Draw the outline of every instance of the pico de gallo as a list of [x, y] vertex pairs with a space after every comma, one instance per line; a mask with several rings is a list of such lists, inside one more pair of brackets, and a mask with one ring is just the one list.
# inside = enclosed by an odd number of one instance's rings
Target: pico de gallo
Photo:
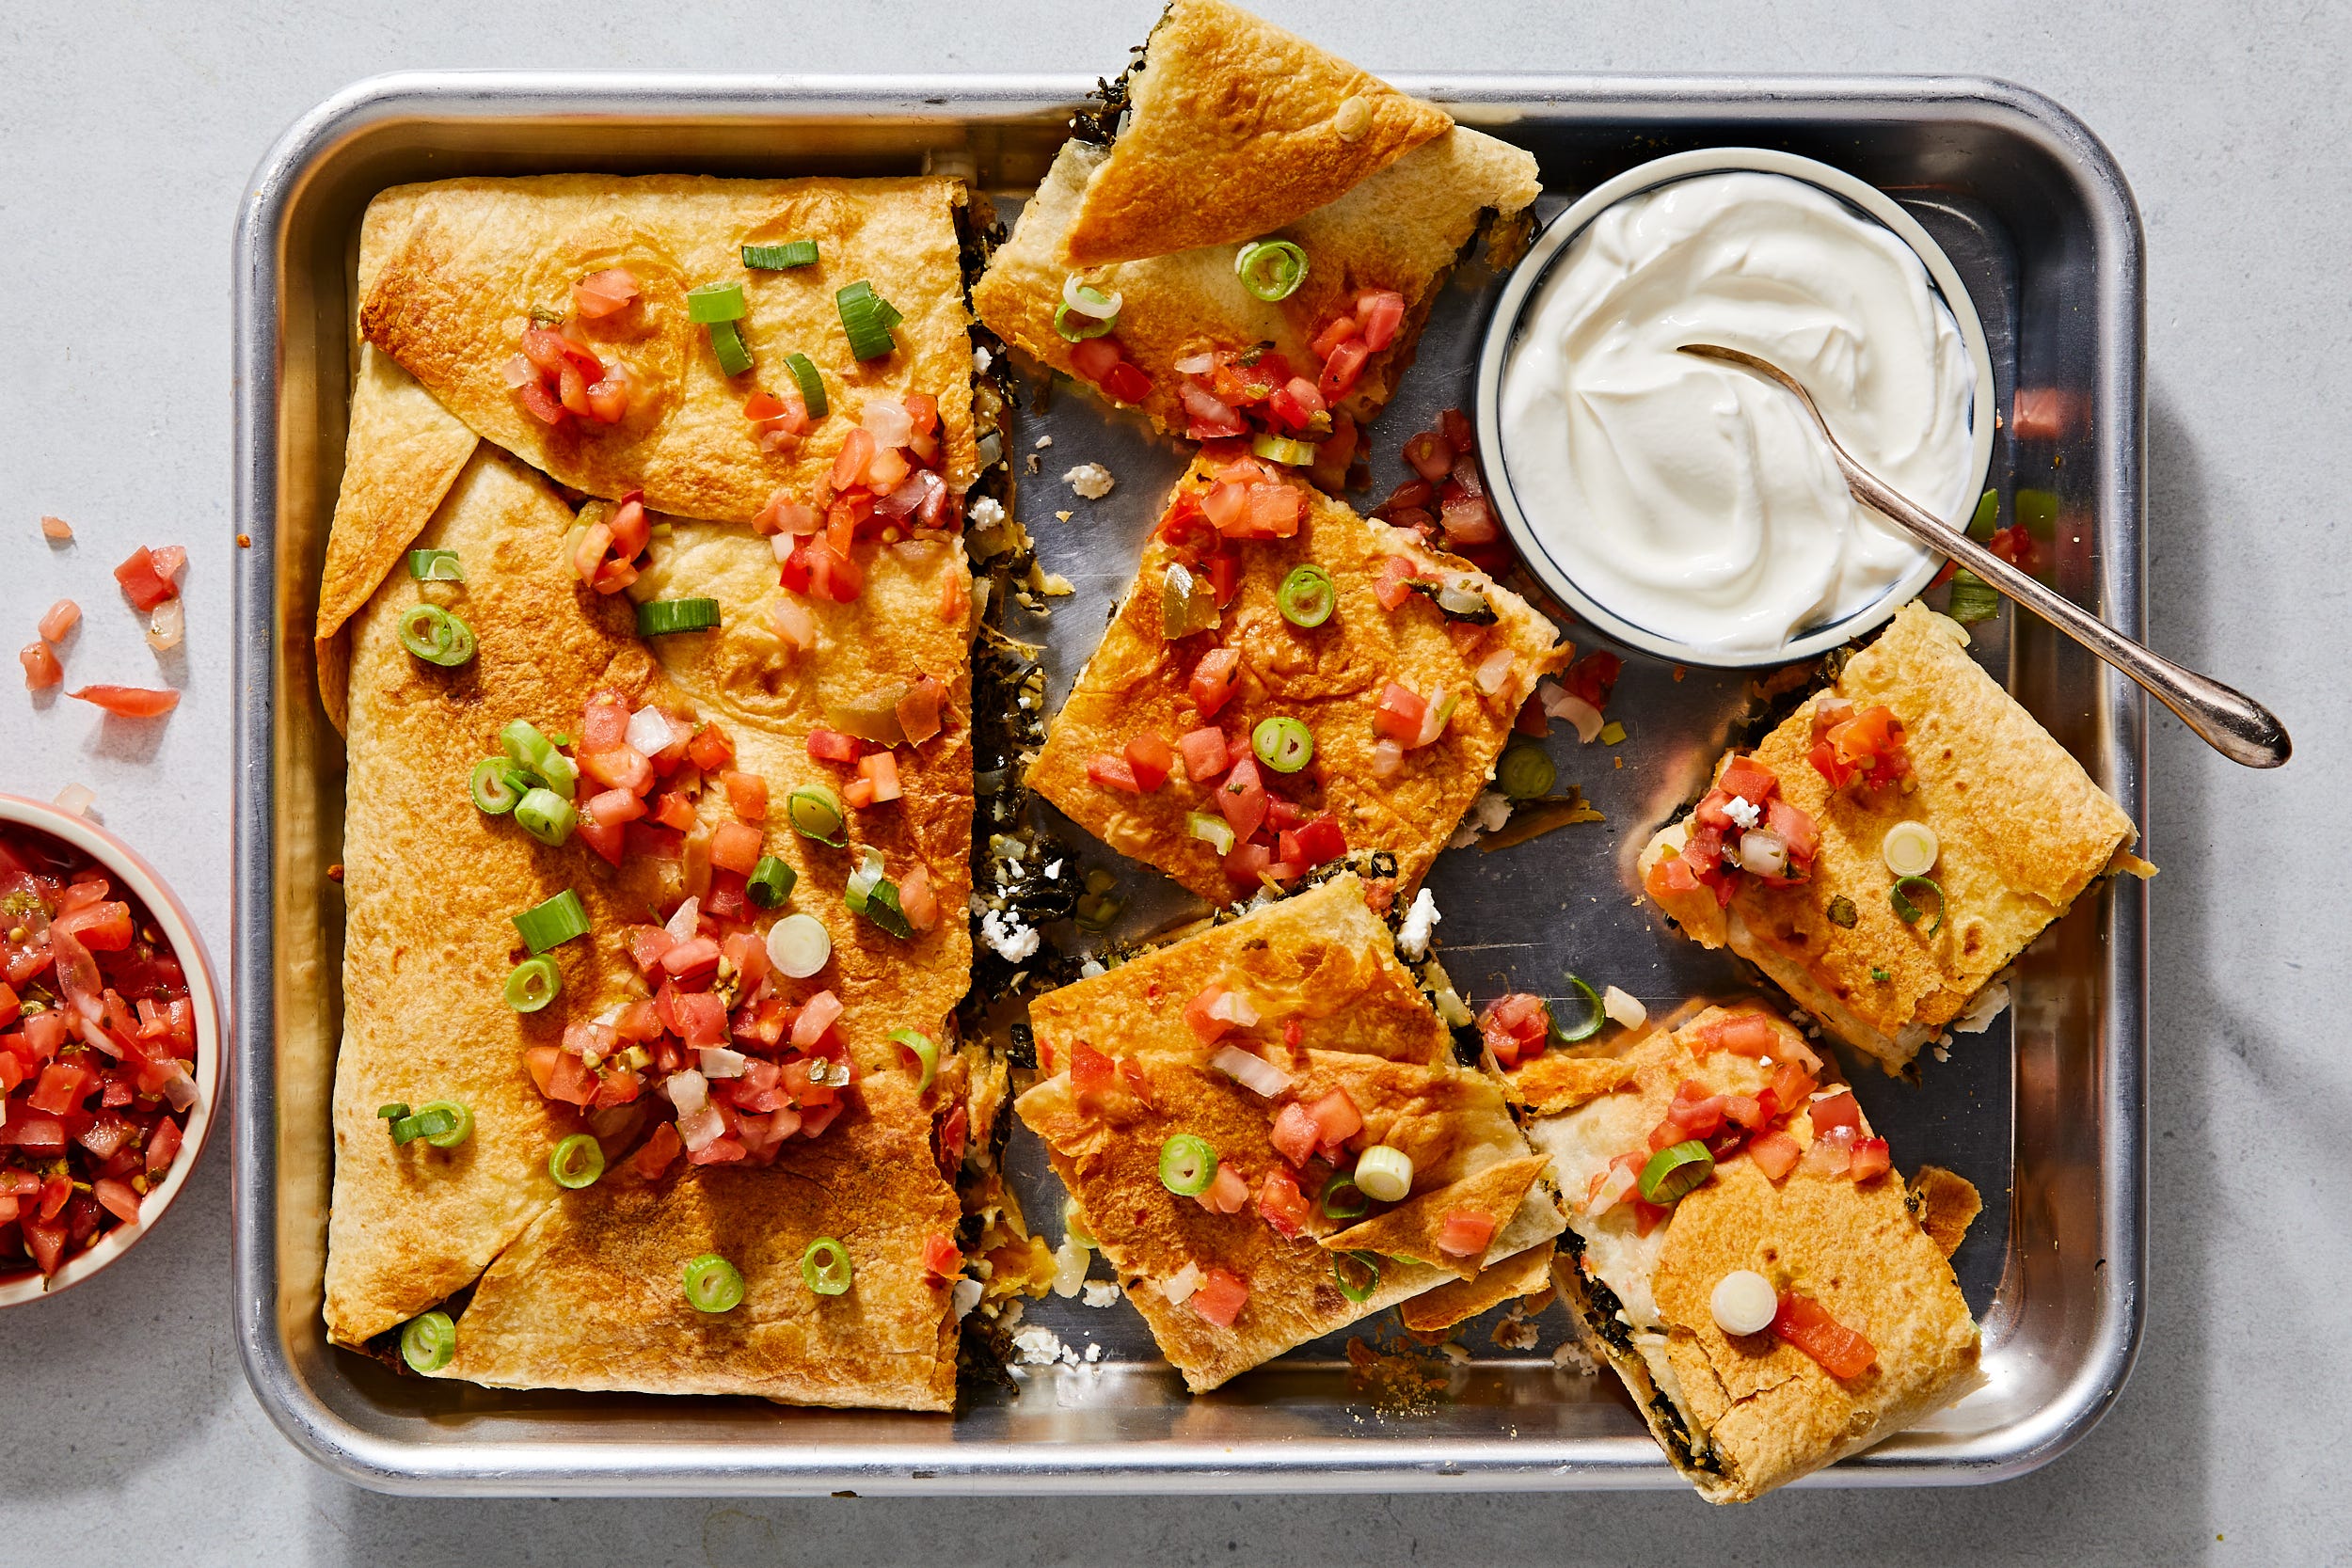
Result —
[[1876, 790], [1899, 784], [1912, 770], [1903, 723], [1885, 704], [1861, 708], [1846, 698], [1825, 695], [1817, 700], [1812, 714], [1809, 762], [1834, 790]]
[[1744, 879], [1756, 885], [1788, 887], [1806, 881], [1820, 844], [1819, 825], [1810, 815], [1780, 797], [1780, 778], [1753, 756], [1734, 756], [1696, 808], [1687, 841], [1677, 854], [1659, 860], [1645, 875], [1645, 886], [1656, 896], [1692, 893], [1703, 886], [1713, 892], [1719, 906], [1727, 906]]
[[143, 903], [80, 852], [45, 832], [0, 827], [0, 1278], [54, 1275], [106, 1234], [140, 1220], [143, 1203], [181, 1157], [189, 1111], [198, 1104], [196, 1018], [184, 973]]
[[[947, 453], [935, 394], [917, 392], [897, 400], [877, 396], [863, 406], [860, 424], [848, 433], [825, 482], [813, 498], [781, 489], [754, 519], [755, 530], [769, 536], [780, 564], [780, 584], [788, 594], [770, 610], [771, 625], [786, 641], [803, 649], [816, 645], [815, 623], [798, 597], [850, 603], [863, 594], [864, 572], [851, 548], [860, 538], [923, 548], [961, 530], [963, 519], [962, 498], [943, 474]], [[943, 589], [943, 594], [969, 593], [968, 583]]]
[[579, 323], [613, 316], [634, 304], [642, 292], [632, 273], [618, 267], [598, 271], [573, 283], [570, 313], [561, 317], [538, 311], [521, 334], [519, 349], [504, 366], [504, 378], [527, 414], [550, 429], [569, 429], [581, 420], [607, 426], [617, 424], [628, 412], [636, 383], [628, 366], [616, 358], [609, 366], [584, 338]]

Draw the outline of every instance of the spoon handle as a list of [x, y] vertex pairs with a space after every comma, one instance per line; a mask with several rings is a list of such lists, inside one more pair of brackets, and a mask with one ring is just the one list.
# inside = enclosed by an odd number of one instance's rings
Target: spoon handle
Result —
[[2185, 668], [2121, 634], [2095, 616], [1917, 506], [1860, 467], [1833, 441], [1832, 451], [1855, 496], [2018, 603], [2026, 606], [2144, 688], [2223, 755], [2249, 768], [2276, 768], [2288, 760], [2293, 745], [2281, 722], [2266, 707], [2230, 687]]

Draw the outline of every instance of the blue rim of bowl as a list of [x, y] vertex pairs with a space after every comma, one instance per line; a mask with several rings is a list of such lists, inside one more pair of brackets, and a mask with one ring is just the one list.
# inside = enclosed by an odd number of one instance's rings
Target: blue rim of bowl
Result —
[[1718, 668], [1752, 668], [1785, 664], [1813, 657], [1878, 627], [1929, 586], [1945, 563], [1934, 552], [1867, 605], [1768, 650], [1729, 650], [1696, 648], [1633, 623], [1585, 594], [1544, 547], [1516, 499], [1501, 433], [1499, 387], [1531, 303], [1572, 242], [1606, 209], [1660, 186], [1711, 173], [1761, 172], [1793, 177], [1822, 190], [1894, 232], [1922, 261], [1937, 294], [1953, 315], [1977, 380], [1972, 413], [1971, 494], [1980, 494], [1990, 471], [1995, 419], [1995, 390], [1986, 337], [1971, 295], [1946, 254], [1917, 221], [1887, 194], [1830, 164], [1773, 150], [1732, 147], [1687, 150], [1642, 164], [1592, 188], [1549, 221], [1505, 284], [1484, 333], [1477, 368], [1474, 428], [1489, 492], [1505, 531], [1534, 577], [1582, 620], [1622, 644], [1675, 662]]

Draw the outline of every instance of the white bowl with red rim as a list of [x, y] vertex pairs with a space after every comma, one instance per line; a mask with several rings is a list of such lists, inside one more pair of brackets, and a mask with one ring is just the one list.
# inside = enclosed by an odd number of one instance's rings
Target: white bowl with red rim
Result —
[[178, 1197], [199, 1161], [220, 1106], [223, 1031], [217, 992], [203, 946], [189, 914], [155, 869], [120, 839], [97, 824], [52, 804], [0, 792], [0, 826], [21, 827], [54, 836], [104, 868], [117, 886], [136, 895], [183, 971], [193, 1013], [197, 1043], [193, 1075], [199, 1097], [186, 1115], [181, 1151], [162, 1181], [143, 1196], [137, 1223], [118, 1225], [48, 1277], [36, 1274], [0, 1284], [0, 1308], [53, 1296], [99, 1274], [148, 1235]]

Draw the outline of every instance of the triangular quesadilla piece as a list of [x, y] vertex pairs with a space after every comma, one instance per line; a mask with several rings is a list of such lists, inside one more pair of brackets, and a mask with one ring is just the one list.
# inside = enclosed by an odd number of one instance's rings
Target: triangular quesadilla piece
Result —
[[1451, 1280], [1401, 1305], [1400, 1315], [1406, 1328], [1417, 1335], [1439, 1335], [1509, 1300], [1540, 1292], [1549, 1299], [1552, 1291], [1553, 1247], [1544, 1244], [1525, 1248], [1484, 1268], [1473, 1280]]
[[1105, 160], [1092, 174], [1067, 239], [1073, 263], [1088, 266], [1256, 238], [1327, 204], [1453, 125], [1445, 112], [1402, 93], [1301, 39], [1219, 0], [1175, 0], [1149, 37], [1143, 60], [1124, 79], [1127, 118]]
[[1520, 1207], [1549, 1162], [1548, 1155], [1532, 1155], [1493, 1164], [1435, 1189], [1417, 1180], [1414, 1196], [1375, 1217], [1320, 1238], [1321, 1244], [1331, 1252], [1370, 1252], [1423, 1263], [1451, 1273], [1463, 1279], [1474, 1279], [1485, 1265], [1486, 1253], [1450, 1254], [1439, 1243], [1450, 1215], [1461, 1210], [1482, 1213], [1497, 1231]]
[[[361, 302], [363, 332], [469, 426], [575, 489], [612, 499], [642, 490], [648, 508], [679, 515], [746, 524], [780, 492], [821, 506], [835, 457], [869, 398], [936, 397], [946, 456], [942, 477], [960, 494], [977, 471], [971, 406], [972, 362], [957, 215], [966, 197], [960, 182], [934, 178], [755, 181], [666, 175], [628, 178], [580, 174], [449, 181], [416, 189], [406, 229]], [[532, 322], [556, 323], [629, 380], [627, 408], [615, 423], [569, 413], [551, 425], [532, 414], [511, 374]], [[799, 396], [786, 356], [804, 354], [824, 386], [829, 412], [800, 438], [770, 441], [744, 410], [755, 391]], [[737, 325], [753, 362], [748, 372], [725, 374], [707, 326], [691, 321], [687, 292], [710, 284], [739, 286], [746, 312]], [[891, 353], [863, 361], [853, 357], [835, 294], [861, 281], [900, 313]], [[597, 318], [579, 313], [571, 289], [587, 277], [615, 267], [628, 270], [640, 292], [624, 307]], [[747, 269], [742, 246], [815, 240], [818, 261], [784, 270]]]

